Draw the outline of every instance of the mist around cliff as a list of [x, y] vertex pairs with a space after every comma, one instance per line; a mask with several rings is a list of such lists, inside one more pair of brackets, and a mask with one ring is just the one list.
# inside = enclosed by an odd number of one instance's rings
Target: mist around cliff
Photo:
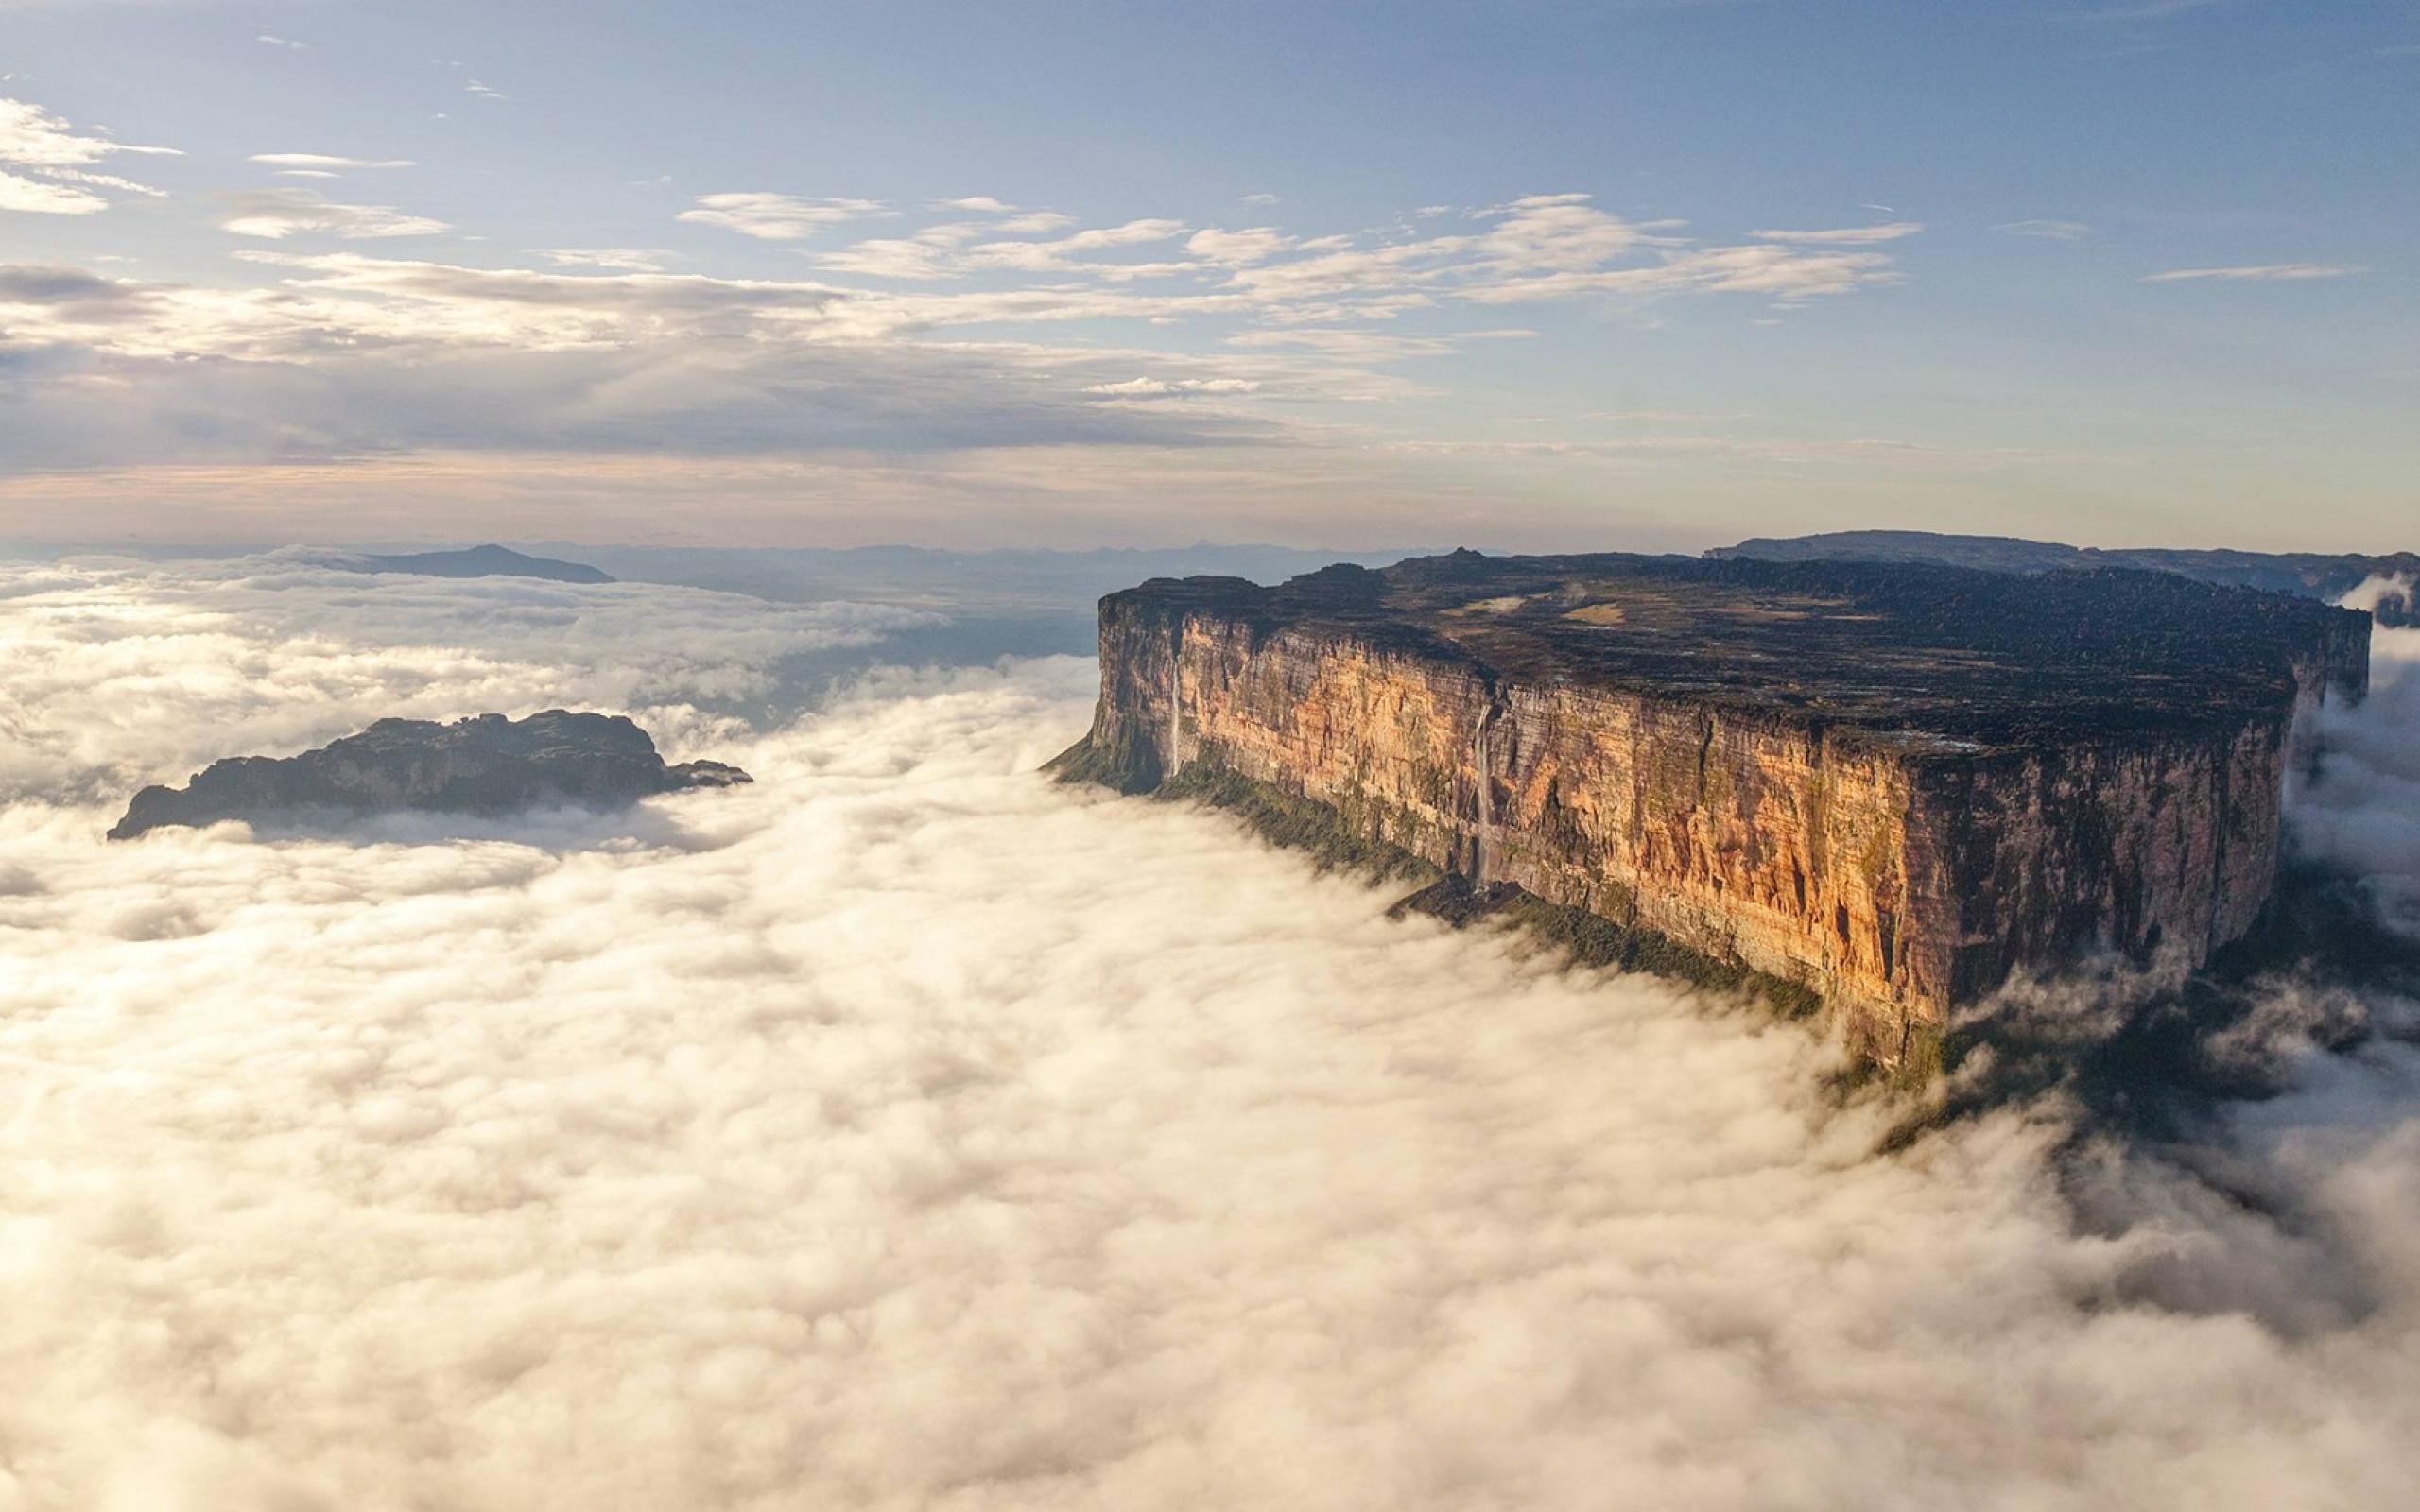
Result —
[[[1899, 1110], [1832, 1091], [1839, 1052], [1803, 1031], [1645, 979], [1564, 973], [1507, 937], [1383, 917], [1390, 897], [1260, 847], [1221, 816], [1049, 785], [1032, 774], [1088, 717], [1094, 669], [1075, 658], [866, 677], [837, 697], [799, 700], [779, 667], [841, 639], [878, 651], [892, 612], [648, 587], [353, 579], [261, 559], [233, 565], [0, 567], [0, 1512], [872, 1507], [2400, 1506], [2420, 1469], [2420, 1055], [2391, 1032], [2341, 1055], [2301, 1043], [2290, 982], [2271, 988], [2287, 1091], [2221, 1108], [2200, 1143], [2152, 1151], [2084, 1142], [2059, 1100], [1998, 1108], [1879, 1154]], [[238, 751], [301, 749], [388, 713], [439, 718], [561, 703], [631, 711], [679, 757], [706, 749], [754, 773], [754, 786], [497, 824], [417, 817], [262, 844], [234, 827], [103, 843], [127, 790]], [[2378, 692], [2331, 731], [2330, 765], [2298, 801], [2308, 847], [2361, 868], [2384, 903], [2413, 877], [2420, 631], [2379, 637]]]
[[[2360, 705], [2325, 710], [2323, 760], [2318, 779], [2296, 794], [2295, 831], [2301, 852], [2360, 877], [2380, 918], [2402, 934], [2420, 940], [2420, 629], [2377, 627], [2374, 630], [2371, 692]], [[2410, 580], [2372, 579], [2344, 599], [2349, 607], [2373, 608], [2391, 598], [2411, 606], [2420, 591]]]

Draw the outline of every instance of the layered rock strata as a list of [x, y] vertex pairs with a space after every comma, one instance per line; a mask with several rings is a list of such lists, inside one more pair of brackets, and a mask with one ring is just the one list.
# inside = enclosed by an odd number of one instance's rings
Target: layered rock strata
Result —
[[493, 815], [550, 802], [614, 808], [650, 795], [694, 787], [720, 787], [751, 781], [745, 771], [715, 761], [666, 765], [648, 733], [626, 716], [553, 710], [514, 721], [493, 713], [447, 724], [387, 718], [362, 732], [291, 758], [241, 757], [216, 761], [182, 788], [154, 785], [140, 790], [109, 838], [129, 839], [163, 826], [194, 826], [315, 812], [357, 814], [407, 809]]
[[1876, 1060], [1898, 1064], [1937, 1035], [1950, 1011], [2025, 971], [2107, 952], [2199, 963], [2254, 923], [2278, 871], [2282, 798], [2299, 715], [2366, 685], [2368, 617], [2299, 600], [2132, 571], [2015, 576], [1944, 567], [1593, 557], [1492, 558], [1461, 552], [1384, 569], [1332, 568], [1270, 590], [1234, 579], [1155, 580], [1100, 603], [1101, 694], [1090, 733], [1056, 764], [1063, 773], [1146, 792], [1182, 775], [1228, 774], [1331, 807], [1341, 830], [1464, 875], [1666, 936], [1696, 951], [1820, 992]]

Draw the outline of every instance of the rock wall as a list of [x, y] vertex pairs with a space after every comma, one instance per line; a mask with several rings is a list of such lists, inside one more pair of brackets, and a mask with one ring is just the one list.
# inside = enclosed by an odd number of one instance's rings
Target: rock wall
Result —
[[[2100, 950], [2197, 964], [2253, 924], [2276, 877], [2283, 782], [2295, 747], [2293, 709], [2212, 730], [2008, 752], [1963, 749], [1929, 737], [1832, 728], [1769, 710], [1589, 686], [1508, 684], [1448, 643], [1419, 651], [1328, 630], [1276, 626], [1135, 593], [1102, 602], [1102, 693], [1080, 773], [1145, 791], [1202, 763], [1331, 806], [1353, 833], [1390, 843], [1482, 883], [1512, 883], [1543, 899], [1657, 931], [1708, 954], [1810, 987], [1835, 1007], [1871, 1056], [1893, 1064], [1943, 1024], [1951, 1006], [1992, 989], [2014, 971]], [[2305, 705], [2316, 705], [2330, 678], [2360, 687], [2367, 644], [2359, 670], [2337, 648], [2305, 662]]]

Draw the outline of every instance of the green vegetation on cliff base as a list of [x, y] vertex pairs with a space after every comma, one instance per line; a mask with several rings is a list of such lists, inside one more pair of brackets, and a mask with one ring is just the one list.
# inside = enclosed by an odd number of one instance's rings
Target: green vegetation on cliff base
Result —
[[1158, 799], [1201, 802], [1236, 815], [1271, 843], [1306, 852], [1320, 868], [1419, 885], [1391, 908], [1392, 915], [1426, 914], [1460, 928], [1487, 919], [1509, 925], [1576, 965], [1651, 973], [1720, 992], [1736, 993], [1759, 1001], [1785, 1018], [1805, 1019], [1821, 1010], [1822, 999], [1811, 988], [1698, 951], [1660, 933], [1546, 901], [1507, 883], [1477, 888], [1466, 879], [1398, 847], [1362, 835], [1330, 804], [1280, 790], [1208, 763], [1195, 765], [1155, 790]]
[[1158, 755], [1136, 740], [1131, 730], [1106, 742], [1098, 740], [1089, 732], [1042, 767], [1061, 782], [1101, 785], [1131, 796], [1153, 791], [1159, 780]]
[[[1044, 767], [1061, 782], [1092, 783], [1164, 800], [1199, 802], [1236, 815], [1270, 843], [1305, 853], [1318, 868], [1415, 885], [1390, 908], [1391, 916], [1423, 913], [1459, 928], [1486, 920], [1512, 928], [1574, 966], [1649, 973], [1760, 1003], [1786, 1020], [1808, 1020], [1821, 1012], [1824, 1003], [1812, 988], [1703, 953], [1651, 929], [1544, 900], [1508, 883], [1481, 888], [1405, 849], [1360, 833], [1335, 806], [1263, 783], [1206, 760], [1157, 785], [1157, 753], [1131, 739], [1098, 747], [1088, 735]], [[1943, 1040], [1933, 1026], [1910, 1023], [1900, 1044], [1865, 1043], [1858, 1047], [1868, 1059], [1840, 1078], [1842, 1091], [1876, 1081], [1921, 1091], [1937, 1083], [1943, 1070]]]
[[1197, 801], [1235, 814], [1270, 843], [1307, 853], [1320, 869], [1342, 871], [1382, 881], [1408, 881], [1426, 890], [1447, 876], [1441, 868], [1403, 849], [1356, 833], [1335, 807], [1319, 800], [1298, 796], [1205, 763], [1196, 765], [1158, 787], [1152, 796], [1161, 799]]

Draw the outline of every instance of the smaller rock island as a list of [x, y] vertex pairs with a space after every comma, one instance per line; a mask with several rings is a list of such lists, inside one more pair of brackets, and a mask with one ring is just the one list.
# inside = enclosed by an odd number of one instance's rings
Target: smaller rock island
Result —
[[216, 762], [180, 789], [154, 784], [139, 791], [108, 838], [123, 841], [164, 826], [196, 826], [290, 813], [335, 810], [349, 815], [407, 810], [494, 815], [556, 801], [596, 808], [620, 807], [644, 797], [689, 788], [731, 786], [752, 781], [744, 770], [715, 761], [666, 765], [648, 733], [626, 716], [550, 709], [516, 721], [493, 713], [446, 723], [389, 718], [322, 747], [289, 758], [238, 757]]

